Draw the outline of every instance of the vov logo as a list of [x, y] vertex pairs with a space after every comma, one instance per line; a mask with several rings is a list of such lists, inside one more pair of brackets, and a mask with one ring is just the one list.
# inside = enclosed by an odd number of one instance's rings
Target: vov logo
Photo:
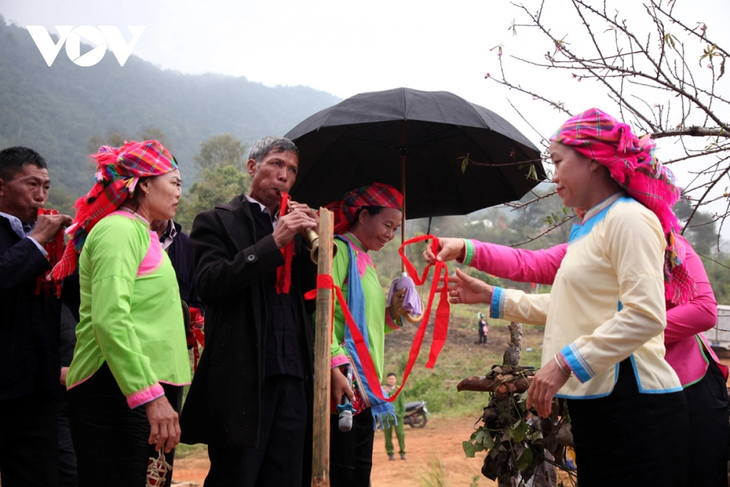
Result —
[[[144, 30], [146, 26], [127, 26], [132, 35], [131, 41], [127, 43], [118, 28], [114, 26], [101, 26], [97, 28], [89, 26], [55, 26], [60, 36], [56, 44], [45, 27], [36, 25], [26, 27], [48, 66], [52, 66], [65, 42], [66, 54], [73, 63], [79, 66], [88, 67], [96, 65], [105, 56], [107, 45], [119, 63], [123, 67]], [[81, 38], [94, 46], [91, 50], [81, 55]]]

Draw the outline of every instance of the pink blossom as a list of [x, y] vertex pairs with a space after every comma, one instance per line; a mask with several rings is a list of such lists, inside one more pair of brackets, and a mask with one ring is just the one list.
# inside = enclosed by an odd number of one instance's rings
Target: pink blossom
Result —
[[490, 78], [490, 74], [491, 73], [487, 72], [484, 77], [485, 79]]

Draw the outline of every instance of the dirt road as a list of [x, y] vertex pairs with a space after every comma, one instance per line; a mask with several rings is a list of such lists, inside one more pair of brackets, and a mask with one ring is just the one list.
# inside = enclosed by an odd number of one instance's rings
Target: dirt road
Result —
[[[384, 440], [382, 431], [376, 431], [373, 460], [374, 464], [371, 479], [372, 487], [418, 487], [426, 484], [421, 478], [428, 478], [429, 474], [436, 474], [438, 462], [443, 462], [446, 485], [465, 487], [476, 484], [480, 487], [489, 487], [497, 485], [480, 474], [483, 456], [471, 459], [465, 457], [461, 444], [471, 434], [475, 418], [446, 419], [431, 417], [425, 428], [421, 429], [406, 428], [406, 442], [407, 460], [403, 461], [399, 459], [389, 461], [384, 448]], [[196, 484], [202, 486], [208, 467], [207, 453], [201, 450], [185, 458], [176, 459], [174, 480], [191, 486]], [[476, 476], [479, 483], [471, 484]]]
[[[372, 487], [418, 487], [437, 484], [434, 482], [426, 483], [423, 479], [437, 473], [437, 463], [442, 462], [445, 475], [445, 485], [464, 487], [491, 487], [497, 484], [482, 476], [480, 472], [484, 453], [478, 453], [477, 458], [469, 459], [465, 457], [461, 444], [470, 436], [476, 418], [471, 417], [451, 419], [445, 419], [431, 416], [425, 428], [421, 429], [406, 428], [407, 461], [397, 460], [389, 461], [385, 452], [383, 435], [382, 431], [376, 432], [373, 458]], [[206, 451], [200, 450], [185, 458], [176, 459], [174, 480], [185, 486], [202, 485], [209, 466]], [[719, 353], [722, 362], [730, 366], [730, 352]]]

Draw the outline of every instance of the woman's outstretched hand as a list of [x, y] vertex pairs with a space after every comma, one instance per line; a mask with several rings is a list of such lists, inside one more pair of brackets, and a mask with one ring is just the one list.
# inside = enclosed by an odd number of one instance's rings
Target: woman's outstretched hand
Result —
[[463, 259], [465, 255], [465, 244], [463, 239], [459, 238], [439, 238], [439, 246], [438, 255], [434, 255], [429, 244], [423, 252], [423, 257], [429, 264], [433, 264], [437, 260], [442, 262], [446, 262], [457, 259]]
[[452, 304], [468, 304], [491, 303], [493, 291], [494, 287], [480, 280], [467, 275], [457, 268], [456, 271], [456, 276], [449, 277], [449, 302]]

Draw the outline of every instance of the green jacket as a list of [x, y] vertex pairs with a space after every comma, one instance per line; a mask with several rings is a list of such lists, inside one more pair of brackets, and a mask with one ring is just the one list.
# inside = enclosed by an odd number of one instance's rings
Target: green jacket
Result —
[[[405, 401], [405, 397], [404, 393], [400, 393], [393, 403], [396, 412], [396, 416], [400, 421], [405, 415], [406, 410]], [[395, 386], [392, 390], [393, 393], [398, 390], [402, 386]], [[392, 395], [390, 390], [388, 386], [384, 386], [385, 391]]]

